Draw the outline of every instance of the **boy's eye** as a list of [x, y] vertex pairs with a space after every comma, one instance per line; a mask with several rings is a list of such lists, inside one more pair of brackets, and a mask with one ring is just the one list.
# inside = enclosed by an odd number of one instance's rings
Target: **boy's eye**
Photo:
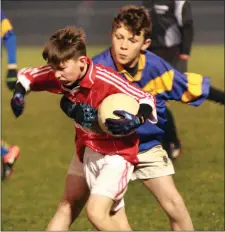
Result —
[[64, 67], [56, 67], [56, 70], [61, 71], [62, 71], [66, 68]]
[[118, 39], [122, 39], [122, 37], [118, 35], [116, 35], [117, 40]]
[[135, 41], [137, 40], [131, 39], [129, 40], [133, 43], [137, 42]]

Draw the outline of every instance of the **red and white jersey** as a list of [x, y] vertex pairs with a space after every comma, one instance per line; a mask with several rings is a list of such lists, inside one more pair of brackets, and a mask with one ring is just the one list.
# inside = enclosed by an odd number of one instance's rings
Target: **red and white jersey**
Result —
[[[153, 96], [143, 91], [131, 83], [119, 76], [119, 74], [112, 69], [101, 65], [94, 65], [92, 61], [88, 58], [89, 67], [86, 74], [79, 83], [79, 86], [71, 90], [62, 85], [59, 80], [55, 78], [55, 71], [48, 65], [37, 68], [24, 68], [18, 72], [18, 82], [20, 82], [27, 91], [47, 91], [59, 94], [63, 94], [75, 103], [87, 103], [97, 109], [103, 100], [109, 95], [117, 93], [124, 93], [133, 97], [140, 103], [150, 104], [153, 109], [152, 113], [149, 119], [152, 123], [157, 123], [157, 117], [155, 104], [155, 100]], [[122, 156], [131, 163], [137, 163], [138, 161], [137, 157], [139, 140], [136, 134], [121, 138], [117, 138], [104, 133], [98, 134], [86, 129], [75, 123], [76, 133], [75, 143], [77, 152], [81, 160], [86, 146], [102, 154], [118, 154]]]

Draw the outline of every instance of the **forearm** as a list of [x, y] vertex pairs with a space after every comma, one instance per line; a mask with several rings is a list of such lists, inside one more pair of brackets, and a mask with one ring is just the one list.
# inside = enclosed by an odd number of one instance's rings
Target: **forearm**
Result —
[[175, 1], [175, 15], [177, 19], [178, 25], [179, 25], [182, 38], [181, 37], [180, 54], [190, 55], [193, 38], [194, 34], [193, 21], [192, 13], [190, 1], [186, 0], [187, 1]]
[[143, 117], [144, 121], [146, 121], [151, 115], [152, 111], [152, 107], [150, 105], [146, 104], [140, 104], [138, 113], [137, 115], [141, 117]]
[[9, 31], [6, 35], [4, 39], [5, 45], [7, 51], [8, 59], [8, 68], [12, 69], [16, 69], [17, 68], [16, 53], [16, 37], [13, 31]]
[[60, 106], [63, 112], [70, 118], [74, 119], [76, 122], [77, 123], [88, 128], [92, 128], [93, 124], [97, 122], [97, 110], [93, 108], [93, 107], [86, 103], [74, 103], [69, 100], [66, 96], [61, 97]]
[[63, 96], [61, 99], [60, 103], [60, 107], [62, 110], [68, 117], [73, 118], [76, 116], [72, 114], [71, 113], [71, 109], [72, 111], [73, 104], [67, 97]]
[[209, 92], [208, 97], [207, 95], [207, 99], [213, 101], [224, 105], [225, 101], [225, 92], [215, 88], [211, 86]]
[[24, 97], [26, 93], [26, 91], [25, 89], [20, 82], [18, 82], [15, 87], [14, 94], [14, 95], [17, 94], [22, 94]]
[[190, 21], [186, 23], [181, 30], [182, 37], [182, 41], [180, 49], [180, 54], [183, 54], [190, 55], [193, 39], [194, 34], [193, 29], [193, 23], [194, 22]]

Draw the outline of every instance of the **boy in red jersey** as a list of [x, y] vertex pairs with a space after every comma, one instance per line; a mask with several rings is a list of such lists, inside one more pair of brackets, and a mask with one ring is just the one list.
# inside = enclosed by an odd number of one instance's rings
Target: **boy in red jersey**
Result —
[[95, 128], [91, 127], [92, 123], [92, 118], [87, 119], [87, 112], [92, 111], [94, 113], [104, 99], [111, 94], [122, 93], [132, 96], [139, 102], [140, 106], [137, 115], [133, 115], [123, 111], [114, 112], [119, 115], [122, 115], [121, 122], [126, 130], [126, 135], [134, 131], [148, 120], [152, 123], [156, 123], [157, 120], [154, 97], [149, 94], [144, 92], [119, 76], [116, 72], [101, 65], [93, 65], [93, 63], [86, 55], [86, 47], [84, 39], [84, 31], [75, 27], [66, 27], [56, 32], [51, 36], [46, 45], [43, 52], [43, 57], [49, 65], [38, 68], [31, 68], [20, 70], [18, 77], [18, 81], [11, 104], [13, 111], [17, 117], [22, 113], [24, 101], [24, 93], [30, 90], [37, 91], [41, 91], [45, 90], [53, 93], [62, 94], [68, 98], [74, 105], [76, 109], [75, 118], [76, 137], [75, 139], [77, 155], [84, 164], [84, 173], [91, 192], [87, 205], [87, 214], [89, 219], [98, 230], [130, 230], [130, 227], [123, 228], [118, 226], [114, 216], [120, 208], [124, 207], [123, 198], [133, 171], [134, 164], [138, 163], [137, 157], [139, 141], [135, 133], [125, 137], [119, 138], [114, 137], [101, 132], [95, 132]]

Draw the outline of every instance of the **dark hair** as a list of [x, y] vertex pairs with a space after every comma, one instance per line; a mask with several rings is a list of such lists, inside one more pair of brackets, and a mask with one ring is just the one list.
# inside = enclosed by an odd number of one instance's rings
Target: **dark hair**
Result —
[[147, 9], [148, 8], [146, 8], [142, 6], [128, 5], [121, 8], [119, 14], [114, 18], [112, 26], [112, 30], [114, 30], [121, 27], [123, 25], [122, 24], [135, 35], [140, 35], [140, 34], [143, 29], [145, 39], [150, 38], [150, 37], [152, 30], [152, 23], [151, 18]]
[[84, 31], [80, 28], [76, 28], [75, 26], [68, 26], [55, 32], [49, 39], [46, 44], [42, 53], [43, 58], [50, 64], [58, 65], [59, 64], [73, 58], [75, 59], [83, 55], [86, 56], [86, 52], [85, 35]]

